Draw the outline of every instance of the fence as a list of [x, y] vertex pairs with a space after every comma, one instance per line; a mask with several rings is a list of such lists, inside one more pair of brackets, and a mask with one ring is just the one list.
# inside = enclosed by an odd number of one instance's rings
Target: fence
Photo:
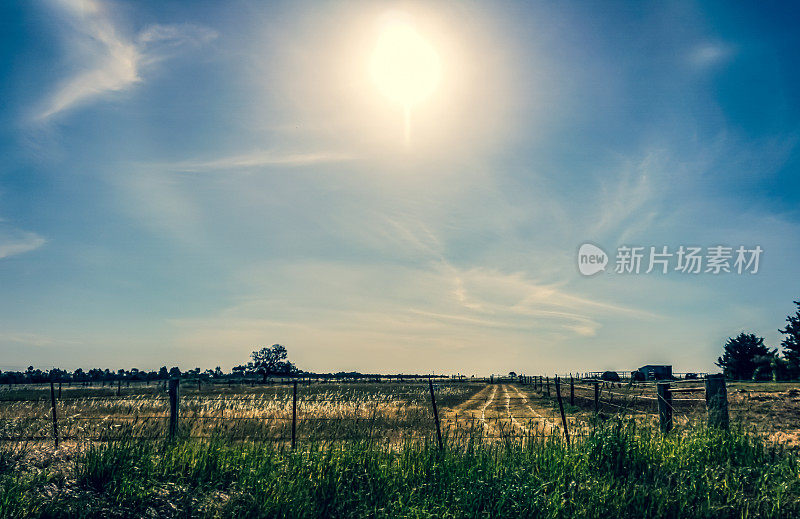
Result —
[[[514, 379], [505, 378], [471, 379], [446, 379], [385, 384], [373, 391], [375, 384], [339, 384], [334, 392], [330, 384], [309, 380], [294, 380], [284, 384], [205, 387], [173, 380], [124, 392], [119, 382], [111, 395], [90, 395], [81, 387], [68, 389], [63, 396], [61, 384], [49, 383], [48, 399], [40, 389], [25, 389], [38, 397], [0, 399], [0, 441], [33, 441], [52, 440], [57, 448], [60, 441], [84, 440], [101, 441], [133, 436], [153, 439], [183, 436], [207, 438], [221, 435], [228, 439], [284, 442], [293, 448], [300, 442], [364, 440], [393, 442], [411, 438], [425, 438], [443, 447], [447, 442], [561, 436], [567, 443], [588, 433], [594, 420], [609, 414], [645, 419], [657, 417], [662, 431], [669, 433], [676, 417], [684, 414], [686, 405], [707, 410], [708, 421], [712, 426], [728, 427], [727, 389], [721, 376], [707, 376], [703, 387], [672, 383], [650, 384], [617, 384], [599, 380], [536, 376], [520, 376]], [[693, 396], [703, 391], [704, 399]]]
[[[689, 385], [679, 382], [657, 382], [655, 386], [656, 392], [651, 396], [645, 394], [647, 389], [652, 387], [652, 383], [637, 383], [629, 379], [627, 384], [596, 379], [583, 379], [576, 382], [574, 377], [569, 376], [568, 381], [569, 385], [568, 404], [574, 407], [590, 408], [596, 415], [600, 415], [602, 410], [610, 410], [619, 415], [647, 416], [657, 417], [661, 430], [666, 433], [672, 431], [675, 413], [687, 418], [687, 410], [696, 411], [699, 403], [707, 413], [707, 421], [710, 426], [727, 428], [729, 424], [728, 403], [725, 380], [722, 375], [709, 375], [704, 378], [704, 386]], [[522, 383], [532, 386], [534, 390], [547, 397], [551, 396], [551, 381], [549, 377], [521, 377]], [[564, 405], [561, 393], [561, 378], [557, 376], [552, 382], [562, 417], [562, 426], [568, 442], [568, 426], [563, 410]], [[626, 388], [626, 392], [615, 392], [615, 388]], [[699, 393], [705, 394], [703, 398], [691, 396]], [[689, 379], [696, 384], [699, 380]], [[638, 393], [632, 392], [638, 389], [642, 388]], [[613, 402], [616, 395], [618, 402]]]

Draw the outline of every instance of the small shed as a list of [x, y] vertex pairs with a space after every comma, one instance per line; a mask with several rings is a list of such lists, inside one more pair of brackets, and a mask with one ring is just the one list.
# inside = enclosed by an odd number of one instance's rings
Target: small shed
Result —
[[672, 365], [644, 365], [637, 370], [643, 374], [645, 380], [663, 380], [672, 378]]

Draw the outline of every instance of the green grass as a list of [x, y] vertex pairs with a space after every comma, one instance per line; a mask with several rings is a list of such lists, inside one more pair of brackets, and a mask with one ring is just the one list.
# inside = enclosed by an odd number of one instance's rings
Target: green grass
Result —
[[763, 444], [757, 437], [740, 430], [728, 433], [698, 428], [664, 437], [655, 431], [618, 423], [604, 426], [569, 448], [556, 438], [518, 443], [470, 444], [440, 452], [430, 443], [410, 443], [397, 447], [351, 443], [333, 447], [307, 446], [294, 452], [264, 444], [234, 444], [218, 441], [185, 440], [172, 443], [117, 442], [92, 447], [74, 461], [69, 470], [0, 474], [0, 516], [5, 517], [506, 517], [584, 518], [637, 517], [796, 517], [800, 515], [800, 455]]

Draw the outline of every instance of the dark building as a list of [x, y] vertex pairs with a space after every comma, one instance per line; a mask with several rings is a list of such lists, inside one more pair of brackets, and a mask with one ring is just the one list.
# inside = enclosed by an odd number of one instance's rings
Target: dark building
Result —
[[663, 380], [672, 378], [672, 365], [647, 365], [639, 368], [638, 371], [644, 376], [644, 380]]

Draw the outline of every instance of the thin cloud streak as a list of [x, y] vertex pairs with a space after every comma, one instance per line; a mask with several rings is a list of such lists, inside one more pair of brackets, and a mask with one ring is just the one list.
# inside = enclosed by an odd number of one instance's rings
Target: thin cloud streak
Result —
[[63, 82], [43, 103], [34, 120], [41, 122], [81, 104], [108, 93], [123, 91], [142, 80], [141, 73], [143, 68], [174, 54], [178, 48], [188, 45], [201, 45], [215, 38], [218, 33], [207, 28], [190, 24], [168, 25], [155, 24], [148, 26], [135, 38], [126, 37], [115, 22], [107, 5], [99, 0], [53, 0], [53, 4], [59, 8], [71, 30], [66, 39], [68, 49], [73, 52], [81, 51], [85, 54], [83, 67]]
[[708, 42], [696, 45], [689, 54], [688, 58], [691, 65], [697, 68], [705, 68], [728, 60], [734, 53], [734, 48], [730, 45], [717, 42]]
[[302, 166], [318, 164], [342, 162], [354, 160], [354, 156], [345, 153], [327, 152], [285, 153], [267, 150], [228, 156], [219, 159], [201, 160], [191, 160], [168, 163], [155, 164], [156, 168], [171, 171], [189, 173], [238, 169], [244, 169], [274, 166]]
[[0, 344], [7, 343], [12, 343], [34, 347], [42, 347], [62, 345], [72, 345], [81, 344], [82, 342], [76, 339], [68, 339], [61, 337], [56, 337], [35, 333], [20, 332], [18, 333], [0, 333]]
[[9, 257], [21, 254], [35, 250], [41, 247], [46, 243], [46, 239], [36, 233], [13, 230], [7, 230], [5, 231], [0, 231], [0, 259]]

